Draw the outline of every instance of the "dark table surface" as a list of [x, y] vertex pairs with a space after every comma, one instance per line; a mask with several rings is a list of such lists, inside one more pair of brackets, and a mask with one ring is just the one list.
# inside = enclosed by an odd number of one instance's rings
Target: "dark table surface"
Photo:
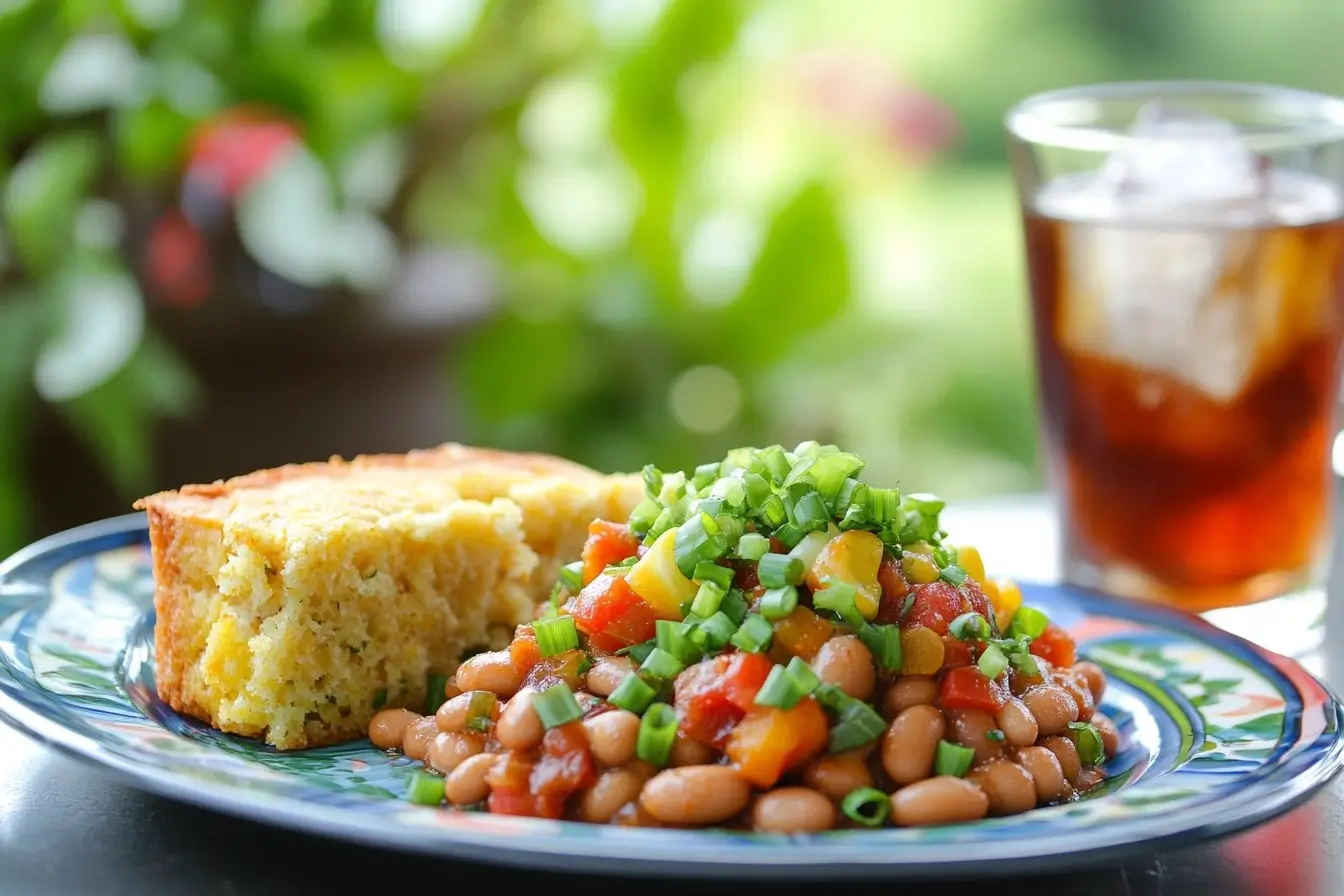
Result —
[[[143, 793], [36, 743], [0, 723], [0, 896], [67, 894], [284, 894], [365, 890], [376, 881], [396, 882], [402, 892], [446, 892], [478, 882], [496, 890], [526, 885], [554, 893], [595, 885], [645, 893], [648, 888], [701, 892], [736, 890], [743, 885], [560, 876], [403, 855], [265, 827]], [[1037, 893], [1120, 894], [1344, 894], [1344, 780], [1344, 776], [1299, 808], [1256, 829], [1210, 844], [1141, 856], [1122, 865], [1020, 881]], [[979, 544], [991, 567], [1008, 574], [1037, 578], [1052, 575], [1056, 552], [1053, 519], [1038, 495], [958, 508], [948, 513], [947, 528], [965, 542]], [[1344, 691], [1344, 641], [1327, 636], [1326, 649], [1306, 659], [1310, 668]], [[978, 893], [1002, 889], [1003, 881], [916, 884], [918, 892]], [[774, 892], [827, 892], [833, 888], [823, 880], [769, 888]], [[1333, 600], [1326, 631], [1344, 632], [1344, 601]], [[1020, 532], [1042, 533], [1024, 555]], [[1332, 575], [1330, 594], [1341, 595], [1343, 568]], [[1344, 535], [1336, 535], [1335, 556], [1340, 556]], [[1005, 533], [1015, 536], [1010, 551]]]

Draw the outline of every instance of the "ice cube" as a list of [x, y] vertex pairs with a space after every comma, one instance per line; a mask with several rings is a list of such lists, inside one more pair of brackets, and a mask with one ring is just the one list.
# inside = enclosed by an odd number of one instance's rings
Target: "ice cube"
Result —
[[1273, 257], [1273, 238], [1260, 227], [1326, 220], [1340, 215], [1340, 192], [1325, 180], [1302, 174], [1272, 170], [1245, 148], [1234, 125], [1216, 118], [1160, 104], [1143, 107], [1130, 134], [1135, 139], [1110, 156], [1099, 172], [1065, 176], [1047, 184], [1035, 199], [1038, 211], [1062, 220], [1062, 294], [1058, 338], [1072, 351], [1098, 355], [1185, 382], [1218, 402], [1229, 402], [1239, 396], [1268, 358], [1269, 350], [1307, 334], [1292, 332], [1301, 316], [1290, 314], [1286, 303], [1293, 281], [1303, 273]]

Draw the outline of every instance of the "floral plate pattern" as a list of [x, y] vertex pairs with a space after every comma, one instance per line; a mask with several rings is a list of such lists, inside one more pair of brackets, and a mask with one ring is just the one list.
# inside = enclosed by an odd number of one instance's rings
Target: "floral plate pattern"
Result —
[[1232, 833], [1285, 811], [1331, 780], [1344, 762], [1340, 704], [1332, 694], [1301, 667], [1186, 616], [1055, 586], [1025, 586], [1026, 598], [1075, 634], [1082, 654], [1104, 666], [1111, 683], [1102, 706], [1121, 729], [1125, 747], [1108, 764], [1106, 785], [1081, 802], [962, 825], [786, 836], [732, 831], [642, 830], [426, 809], [401, 800], [415, 763], [375, 750], [367, 741], [283, 754], [252, 740], [221, 734], [159, 702], [153, 682], [153, 583], [143, 516], [137, 514], [96, 523], [41, 541], [0, 565], [0, 717], [37, 738], [165, 796], [268, 823], [370, 844], [481, 861], [594, 872], [792, 877], [815, 874], [855, 877], [1002, 874], [1008, 865], [1024, 870], [1053, 870]]

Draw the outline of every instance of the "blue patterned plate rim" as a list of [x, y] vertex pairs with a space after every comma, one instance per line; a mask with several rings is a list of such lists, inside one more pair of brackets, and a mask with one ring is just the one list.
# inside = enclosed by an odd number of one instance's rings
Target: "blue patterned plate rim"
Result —
[[[96, 570], [106, 557], [147, 575], [144, 514], [129, 514], [63, 532], [37, 542], [0, 564], [0, 718], [45, 744], [118, 775], [133, 785], [166, 797], [268, 824], [375, 846], [477, 861], [562, 871], [755, 878], [967, 876], [1063, 870], [1226, 836], [1286, 812], [1328, 783], [1344, 765], [1343, 709], [1331, 690], [1292, 661], [1257, 648], [1200, 620], [1161, 607], [1117, 602], [1104, 596], [1057, 585], [1023, 584], [1029, 598], [1079, 634], [1080, 650], [1106, 667], [1112, 682], [1104, 706], [1119, 722], [1129, 744], [1106, 769], [1116, 782], [1086, 801], [1003, 818], [941, 828], [846, 831], [790, 837], [739, 832], [633, 829], [430, 810], [365, 795], [364, 772], [395, 781], [410, 765], [358, 744], [323, 766], [334, 775], [325, 791], [288, 768], [321, 751], [278, 754], [172, 714], [131, 671], [153, 671], [143, 639], [152, 626], [152, 609], [110, 589], [62, 590], [65, 600], [121, 600], [126, 624], [75, 633], [113, 660], [84, 660], [97, 673], [67, 694], [50, 688], [62, 673], [33, 671], [32, 641], [42, 641], [42, 615], [55, 599], [54, 576], [65, 569]], [[1178, 662], [1191, 655], [1204, 658], [1198, 673]]]

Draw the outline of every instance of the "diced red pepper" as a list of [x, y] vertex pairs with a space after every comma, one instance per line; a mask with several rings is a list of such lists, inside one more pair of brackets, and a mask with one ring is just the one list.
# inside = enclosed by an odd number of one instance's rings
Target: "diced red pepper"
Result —
[[959, 591], [949, 583], [942, 580], [914, 587], [915, 599], [910, 612], [905, 620], [905, 624], [917, 624], [930, 629], [941, 635], [947, 634], [949, 624], [963, 612], [963, 598]]
[[963, 599], [964, 605], [969, 611], [978, 613], [987, 619], [994, 626], [995, 615], [988, 598], [977, 581], [968, 576], [957, 589]]
[[974, 661], [971, 644], [957, 639], [950, 635], [943, 635], [944, 647], [944, 657], [943, 664], [944, 668], [953, 668], [971, 665]]
[[536, 767], [533, 762], [515, 753], [510, 752], [497, 762], [486, 779], [491, 789], [487, 801], [487, 810], [493, 814], [548, 818], [560, 818], [563, 812], [564, 799], [555, 795], [538, 795], [531, 790], [531, 779]]
[[610, 652], [654, 638], [656, 628], [656, 616], [652, 607], [630, 588], [623, 577], [604, 574], [599, 576], [583, 588], [579, 595], [567, 605], [579, 630], [588, 636], [589, 642], [593, 647]]
[[994, 714], [1004, 705], [1010, 694], [1003, 676], [992, 681], [974, 666], [964, 666], [948, 670], [944, 675], [940, 688], [939, 701], [944, 710], [980, 710]]
[[531, 792], [540, 796], [558, 797], [561, 801], [590, 784], [595, 776], [595, 768], [581, 722], [576, 721], [548, 730], [542, 740], [541, 757], [530, 773], [529, 780]]
[[630, 533], [628, 526], [599, 519], [589, 523], [589, 535], [582, 550], [581, 558], [583, 563], [582, 578], [585, 586], [601, 575], [606, 568], [636, 555], [641, 541]]
[[899, 561], [889, 551], [885, 551], [878, 572], [878, 581], [883, 592], [875, 622], [879, 624], [887, 624], [898, 623], [910, 588], [901, 570]]
[[756, 654], [738, 652], [703, 661], [683, 671], [676, 680], [674, 701], [681, 719], [680, 730], [686, 737], [721, 749], [732, 729], [754, 704], [754, 699], [773, 665], [767, 658]]
[[1031, 642], [1030, 653], [1045, 659], [1057, 668], [1073, 666], [1076, 660], [1076, 646], [1072, 637], [1063, 628], [1051, 622], [1039, 637]]
[[509, 647], [510, 654], [513, 666], [524, 678], [530, 675], [541, 658], [539, 649], [533, 629], [529, 626], [521, 626], [516, 630], [514, 638]]
[[825, 747], [828, 739], [828, 729], [826, 715], [815, 701], [808, 696], [789, 710], [755, 706], [733, 730], [725, 748], [726, 753], [744, 779], [758, 788], [767, 789], [773, 787], [784, 773], [801, 765]]

